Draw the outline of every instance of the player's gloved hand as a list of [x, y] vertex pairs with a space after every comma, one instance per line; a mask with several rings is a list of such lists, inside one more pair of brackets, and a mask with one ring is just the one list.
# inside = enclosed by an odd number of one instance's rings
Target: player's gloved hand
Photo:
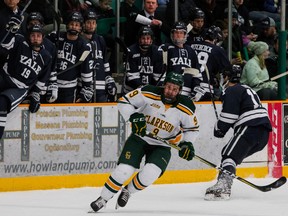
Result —
[[115, 96], [117, 93], [117, 89], [115, 81], [113, 77], [109, 76], [108, 75], [105, 79], [105, 85], [106, 91], [108, 95], [112, 96], [116, 97]]
[[194, 86], [194, 97], [193, 95], [192, 100], [196, 102], [201, 100], [201, 99], [204, 95], [205, 94], [205, 90], [200, 86], [196, 86], [195, 88]]
[[191, 142], [183, 141], [184, 142], [180, 142], [178, 146], [179, 147], [181, 148], [178, 153], [179, 157], [180, 157], [188, 161], [192, 160], [195, 155], [195, 151], [192, 143]]
[[223, 138], [225, 135], [225, 133], [218, 128], [217, 123], [217, 121], [214, 128], [214, 136], [218, 138]]
[[31, 113], [35, 113], [39, 110], [40, 106], [40, 94], [36, 92], [32, 92], [29, 96], [30, 102], [29, 109]]
[[16, 33], [19, 29], [23, 20], [23, 17], [19, 15], [15, 14], [13, 15], [12, 15], [9, 21], [6, 25], [6, 29], [7, 31], [11, 31], [11, 33]]
[[85, 102], [83, 103], [90, 102], [93, 96], [93, 88], [85, 86], [83, 87], [81, 88], [83, 89], [81, 89], [79, 97], [80, 97], [80, 102]]
[[222, 138], [225, 136], [225, 132], [224, 134], [220, 129], [216, 130], [214, 127], [214, 136], [218, 138]]
[[55, 83], [53, 84], [48, 85], [46, 96], [46, 101], [50, 103], [52, 103], [56, 101], [58, 97], [58, 85]]
[[140, 113], [136, 113], [138, 112], [134, 113], [130, 116], [129, 121], [131, 122], [132, 126], [132, 133], [134, 133], [143, 137], [144, 136], [146, 135], [146, 120], [144, 114]]

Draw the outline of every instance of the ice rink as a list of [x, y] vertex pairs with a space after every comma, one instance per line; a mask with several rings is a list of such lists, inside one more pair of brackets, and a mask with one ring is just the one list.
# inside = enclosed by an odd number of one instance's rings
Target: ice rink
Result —
[[[216, 181], [201, 183], [162, 185], [153, 185], [142, 191], [132, 195], [126, 207], [121, 209], [115, 210], [115, 205], [118, 194], [111, 200], [107, 204], [106, 208], [95, 214], [111, 216], [111, 215], [124, 216], [157, 216], [161, 215], [170, 216], [180, 215], [215, 216], [288, 216], [288, 210], [287, 206], [288, 200], [288, 183], [280, 188], [269, 192], [261, 192], [235, 179], [230, 201], [205, 201], [203, 198], [206, 188], [212, 185]], [[4, 192], [0, 193], [0, 216], [80, 216], [95, 215], [87, 212], [90, 211], [89, 203], [99, 196], [101, 188], [85, 188], [50, 190], [15, 192]], [[265, 179], [259, 179], [249, 178], [248, 180], [258, 185], [262, 185], [270, 183], [275, 180], [271, 178]]]

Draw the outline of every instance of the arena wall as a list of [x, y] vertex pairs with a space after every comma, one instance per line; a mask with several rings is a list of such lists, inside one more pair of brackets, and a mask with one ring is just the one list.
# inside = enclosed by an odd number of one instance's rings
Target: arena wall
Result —
[[[42, 105], [40, 110], [35, 114], [30, 113], [26, 105], [22, 105], [9, 114], [3, 138], [0, 142], [0, 191], [10, 191], [67, 188], [91, 186], [102, 186], [108, 177], [110, 172], [115, 169], [118, 157], [130, 132], [130, 125], [125, 123], [118, 111], [115, 103], [106, 103], [104, 104], [79, 104]], [[282, 102], [262, 103], [268, 110], [273, 126], [273, 131], [270, 137], [269, 143], [264, 150], [246, 159], [238, 169], [236, 174], [244, 178], [249, 177], [278, 177], [282, 175], [288, 176], [287, 168], [282, 164], [287, 163], [288, 135], [288, 105]], [[220, 164], [220, 153], [222, 148], [232, 135], [231, 129], [223, 139], [213, 138], [213, 129], [216, 119], [212, 103], [196, 103], [198, 117], [201, 125], [199, 137], [194, 144], [196, 154], [216, 164]], [[181, 183], [210, 181], [216, 178], [217, 171], [196, 160], [186, 161], [179, 158], [177, 152], [173, 149], [172, 157], [166, 173], [155, 182], [159, 184], [168, 183]], [[220, 113], [221, 103], [216, 103], [217, 112]]]

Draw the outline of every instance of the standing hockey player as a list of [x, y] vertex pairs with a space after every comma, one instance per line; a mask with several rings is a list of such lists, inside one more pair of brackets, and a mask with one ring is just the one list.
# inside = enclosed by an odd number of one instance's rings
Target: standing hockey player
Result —
[[[179, 156], [189, 161], [194, 157], [194, 150], [192, 142], [194, 142], [199, 131], [199, 126], [197, 118], [195, 114], [195, 107], [192, 101], [188, 97], [180, 95], [183, 84], [183, 78], [181, 74], [170, 72], [166, 77], [164, 81], [164, 87], [148, 85], [137, 89], [127, 94], [119, 99], [118, 108], [124, 119], [131, 122], [132, 128], [132, 133], [127, 140], [118, 161], [118, 166], [106, 182], [99, 198], [91, 203], [92, 209], [96, 212], [105, 206], [107, 202], [122, 188], [122, 190], [118, 198], [116, 207], [124, 207], [127, 203], [131, 194], [141, 191], [150, 185], [164, 173], [167, 167], [171, 157], [171, 148], [160, 141], [146, 136], [146, 131], [153, 134], [168, 140], [181, 148], [179, 152]], [[133, 178], [126, 186], [121, 188], [125, 181], [129, 179], [140, 165], [141, 161], [145, 155], [145, 165]]]
[[92, 101], [95, 102], [107, 102], [107, 98], [111, 102], [115, 101], [115, 97], [117, 93], [117, 88], [114, 80], [111, 75], [109, 62], [106, 57], [107, 54], [106, 45], [104, 38], [96, 33], [97, 20], [96, 22], [97, 17], [96, 13], [92, 11], [87, 11], [84, 15], [83, 37], [89, 41], [91, 45], [92, 52], [91, 53], [92, 57], [90, 61], [93, 66], [93, 83], [94, 95]]
[[190, 43], [196, 42], [203, 41], [204, 31], [205, 18], [205, 14], [200, 8], [196, 7], [190, 11], [189, 22], [193, 28], [192, 29], [188, 34], [187, 39], [187, 44], [192, 44]]
[[163, 71], [163, 66], [162, 53], [158, 50], [158, 46], [153, 44], [153, 33], [150, 27], [143, 26], [138, 33], [138, 42], [129, 47], [129, 53], [128, 51], [126, 70], [125, 78], [123, 86], [123, 91], [125, 94], [129, 92], [147, 84], [156, 85], [160, 78]]
[[[266, 145], [269, 138], [269, 134], [272, 129], [267, 110], [262, 105], [258, 96], [254, 90], [247, 86], [240, 84], [241, 71], [241, 67], [237, 65], [233, 65], [232, 67], [224, 70], [222, 74], [224, 83], [223, 86], [224, 90], [223, 95], [223, 107], [219, 119], [216, 124], [214, 130], [214, 137], [223, 138], [230, 127], [234, 127], [234, 135], [223, 148], [221, 154], [222, 158], [221, 163], [221, 167], [235, 175], [237, 165], [241, 164], [244, 159], [253, 154], [263, 149]], [[232, 184], [233, 182], [233, 177], [221, 171], [218, 176], [218, 180], [216, 184], [206, 190], [205, 200], [226, 200], [230, 198]]]
[[[55, 103], [63, 103], [86, 102], [90, 102], [92, 98], [93, 93], [92, 84], [92, 66], [90, 69], [89, 64], [90, 54], [80, 66], [74, 67], [69, 70], [69, 68], [78, 62], [80, 58], [84, 51], [90, 51], [90, 46], [83, 38], [78, 36], [82, 32], [83, 18], [80, 12], [72, 12], [69, 16], [68, 22], [66, 26], [67, 32], [60, 33], [59, 40], [58, 39], [56, 32], [53, 32], [48, 36], [50, 40], [56, 44], [58, 42], [57, 69], [58, 73], [64, 70], [68, 69], [68, 71], [57, 76], [58, 92], [58, 97]], [[79, 83], [80, 89], [77, 92]]]
[[[50, 54], [52, 58], [51, 70], [51, 74], [49, 80], [47, 84], [47, 88], [43, 89], [40, 95], [41, 95], [41, 103], [49, 102], [50, 103], [55, 102], [58, 96], [58, 89], [56, 73], [56, 67], [57, 53], [55, 44], [53, 44], [50, 40], [45, 37], [43, 39], [43, 48], [45, 48]], [[41, 13], [37, 12], [32, 12], [28, 15], [27, 20], [27, 29], [31, 28], [34, 25], [39, 25], [44, 26], [44, 19]]]
[[[0, 70], [0, 139], [2, 138], [6, 124], [7, 114], [16, 108], [26, 97], [29, 90], [30, 94], [28, 97], [30, 101], [29, 109], [31, 113], [37, 112], [40, 107], [40, 95], [39, 93], [49, 78], [51, 70], [51, 57], [47, 50], [42, 48], [43, 37], [44, 37], [42, 26], [38, 25], [33, 25], [28, 31], [26, 38], [18, 34], [15, 35], [11, 33], [8, 35], [0, 47], [0, 54], [7, 57], [3, 67]], [[21, 20], [16, 24], [14, 19], [10, 25], [20, 26]]]
[[171, 39], [172, 43], [167, 43], [160, 46], [163, 51], [163, 58], [165, 58], [165, 52], [167, 52], [167, 71], [173, 71], [180, 74], [184, 74], [184, 84], [182, 94], [188, 96], [192, 96], [194, 101], [199, 101], [204, 94], [204, 90], [199, 86], [202, 81], [202, 75], [199, 71], [200, 67], [197, 56], [196, 52], [192, 49], [190, 45], [185, 44], [187, 39], [187, 28], [184, 22], [176, 22], [173, 26], [171, 30]]
[[230, 66], [229, 60], [225, 50], [222, 48], [216, 45], [222, 37], [222, 33], [220, 27], [212, 26], [208, 28], [203, 36], [204, 41], [193, 42], [191, 46], [196, 52], [200, 66], [200, 71], [202, 75], [203, 79], [201, 86], [205, 91], [205, 95], [203, 96], [202, 100], [209, 100], [215, 95], [218, 100], [221, 94], [219, 87], [219, 72], [226, 68]]

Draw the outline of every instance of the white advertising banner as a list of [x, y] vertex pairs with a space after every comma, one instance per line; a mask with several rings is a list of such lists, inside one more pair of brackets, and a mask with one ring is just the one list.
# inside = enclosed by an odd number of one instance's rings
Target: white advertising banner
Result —
[[[31, 114], [26, 107], [19, 107], [8, 115], [7, 124], [2, 140], [0, 140], [0, 177], [31, 176], [60, 175], [77, 174], [102, 173], [109, 173], [116, 167], [118, 158], [126, 139], [130, 132], [130, 125], [126, 124], [117, 109], [116, 105], [98, 106], [82, 106], [78, 105], [68, 106], [47, 106], [43, 105], [37, 113]], [[194, 144], [196, 154], [214, 163], [219, 164], [221, 149], [231, 137], [232, 131], [231, 129], [223, 140], [213, 137], [213, 128], [216, 121], [215, 113], [211, 104], [197, 104], [197, 114], [201, 124], [199, 137]], [[188, 162], [178, 157], [178, 152], [172, 148], [173, 154], [167, 170], [204, 169], [210, 168], [196, 160]], [[253, 156], [252, 160], [267, 160], [267, 149]], [[218, 113], [220, 113], [221, 104], [217, 104]]]

